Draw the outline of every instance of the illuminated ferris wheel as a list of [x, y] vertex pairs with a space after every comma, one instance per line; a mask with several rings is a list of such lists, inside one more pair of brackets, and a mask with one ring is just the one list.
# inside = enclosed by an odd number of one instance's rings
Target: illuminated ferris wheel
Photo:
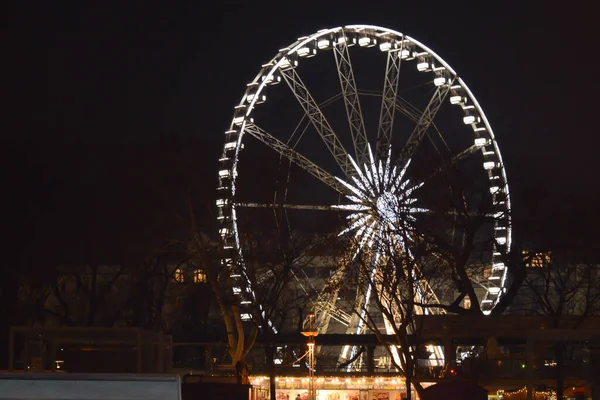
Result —
[[[222, 264], [228, 265], [244, 259], [240, 239], [244, 231], [284, 224], [286, 232], [327, 232], [346, 237], [351, 258], [362, 252], [375, 253], [372, 258], [377, 259], [377, 242], [384, 238], [404, 247], [411, 247], [404, 238], [420, 231], [424, 223], [449, 232], [448, 224], [436, 223], [436, 213], [440, 221], [450, 221], [457, 212], [450, 206], [456, 198], [456, 186], [460, 183], [464, 212], [475, 212], [485, 198], [493, 215], [482, 235], [479, 261], [484, 271], [473, 278], [481, 311], [488, 315], [504, 293], [507, 271], [503, 261], [511, 242], [509, 191], [501, 154], [491, 127], [481, 107], [465, 83], [441, 57], [415, 39], [390, 29], [364, 24], [321, 30], [282, 49], [262, 68], [247, 88], [235, 110], [219, 162], [217, 208], [224, 253]], [[337, 294], [327, 296], [318, 288], [309, 288], [314, 297], [320, 331], [332, 331], [332, 320], [349, 333], [360, 333], [363, 328], [357, 319], [336, 307]], [[243, 302], [251, 302], [252, 292], [243, 275], [233, 272], [234, 291]], [[424, 283], [418, 290], [425, 292], [435, 290]], [[398, 235], [398, 226], [410, 231], [409, 235]], [[463, 240], [453, 230], [452, 240]], [[426, 236], [432, 232], [429, 228], [418, 234]], [[367, 304], [356, 304], [357, 310]]]

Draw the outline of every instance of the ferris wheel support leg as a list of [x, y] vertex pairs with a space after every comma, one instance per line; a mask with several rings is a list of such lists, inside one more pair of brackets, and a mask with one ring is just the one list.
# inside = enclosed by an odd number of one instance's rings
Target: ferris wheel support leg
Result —
[[315, 324], [316, 329], [321, 333], [327, 333], [332, 318], [343, 324], [349, 325], [351, 316], [336, 306], [337, 300], [346, 272], [355, 250], [355, 245], [351, 245], [346, 251], [340, 262], [340, 266], [335, 272], [324, 289], [319, 296], [316, 302], [315, 313], [316, 317]]

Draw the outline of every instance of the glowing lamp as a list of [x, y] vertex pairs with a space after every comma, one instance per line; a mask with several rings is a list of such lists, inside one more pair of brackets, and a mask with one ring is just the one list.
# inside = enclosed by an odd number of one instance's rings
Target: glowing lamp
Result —
[[450, 103], [454, 105], [463, 104], [467, 101], [466, 100], [463, 96], [457, 95], [455, 95], [450, 97]]
[[261, 79], [268, 85], [273, 85], [277, 84], [281, 82], [281, 76], [279, 75], [270, 74], [268, 75], [263, 75]]
[[319, 39], [317, 42], [317, 48], [322, 50], [324, 49], [328, 49], [331, 45], [331, 40], [327, 39]]
[[260, 104], [265, 102], [266, 100], [266, 95], [262, 94], [249, 94], [247, 97], [247, 102], [250, 103], [254, 100], [256, 99], [255, 104]]
[[476, 138], [474, 142], [475, 146], [482, 147], [487, 145], [488, 143], [488, 139], [486, 138]]
[[430, 68], [430, 63], [426, 61], [422, 61], [422, 62], [417, 63], [417, 70], [421, 72], [426, 71]]
[[301, 57], [309, 58], [315, 56], [316, 54], [316, 49], [311, 47], [305, 46], [306, 47], [301, 47], [301, 48], [297, 50], [297, 54]]
[[434, 78], [434, 84], [435, 86], [439, 86], [443, 85], [447, 82], [446, 77], [441, 76], [439, 77]]
[[409, 58], [411, 53], [409, 49], [403, 49], [400, 51], [400, 55], [401, 59], [407, 59]]
[[284, 57], [281, 61], [280, 65], [280, 69], [283, 71], [289, 70], [298, 66], [298, 61], [296, 60], [291, 60], [290, 58]]
[[345, 44], [348, 46], [352, 46], [356, 44], [356, 38], [351, 38], [344, 35], [337, 37], [337, 44], [340, 45]]
[[383, 51], [389, 51], [392, 47], [392, 43], [390, 42], [382, 42], [379, 46], [380, 50]]
[[373, 38], [367, 37], [360, 37], [358, 41], [359, 46], [364, 47], [372, 47], [376, 45], [377, 44], [377, 40]]
[[478, 122], [478, 117], [474, 115], [467, 115], [463, 117], [463, 123], [466, 125], [472, 124]]

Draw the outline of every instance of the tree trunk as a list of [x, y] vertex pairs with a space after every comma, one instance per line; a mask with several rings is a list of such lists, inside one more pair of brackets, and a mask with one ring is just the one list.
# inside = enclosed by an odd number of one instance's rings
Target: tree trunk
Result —
[[272, 345], [266, 345], [265, 350], [267, 369], [269, 376], [270, 400], [276, 400], [276, 382], [274, 356], [274, 349]]
[[424, 389], [422, 385], [418, 381], [414, 381], [413, 383], [413, 387], [414, 387], [418, 397], [421, 398], [423, 397], [423, 393]]
[[248, 369], [246, 361], [242, 359], [235, 362], [236, 376], [237, 385], [238, 384], [249, 384], [250, 382], [249, 383]]
[[412, 395], [411, 390], [411, 386], [412, 378], [409, 374], [405, 374], [407, 375], [405, 381], [406, 382], [407, 394], [406, 398], [407, 400], [411, 400]]

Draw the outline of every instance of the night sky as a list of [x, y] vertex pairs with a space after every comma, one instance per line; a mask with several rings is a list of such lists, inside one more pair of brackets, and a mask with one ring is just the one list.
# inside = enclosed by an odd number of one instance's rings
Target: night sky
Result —
[[352, 2], [216, 2], [152, 2], [148, 1], [12, 2], [3, 6], [1, 95], [2, 223], [5, 233], [3, 262], [17, 265], [92, 262], [116, 262], [141, 254], [167, 237], [181, 235], [185, 189], [191, 187], [198, 204], [214, 204], [217, 161], [232, 111], [248, 83], [277, 50], [316, 30], [345, 24], [366, 23], [389, 27], [416, 38], [442, 56], [470, 86], [489, 118], [501, 146], [513, 195], [515, 216], [543, 218], [544, 230], [565, 238], [597, 241], [600, 218], [597, 95], [600, 91], [596, 12], [566, 3], [529, 1], [526, 9], [518, 2], [409, 2], [396, 0]]

